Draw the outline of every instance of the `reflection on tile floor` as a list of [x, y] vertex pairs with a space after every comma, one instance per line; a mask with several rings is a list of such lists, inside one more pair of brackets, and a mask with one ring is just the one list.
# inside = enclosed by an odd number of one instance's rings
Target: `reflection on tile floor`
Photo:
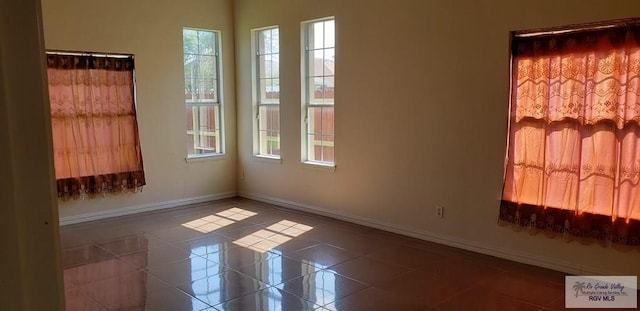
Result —
[[188, 311], [207, 310], [536, 310], [554, 310], [563, 307], [564, 274], [498, 259], [322, 217], [282, 209], [250, 200], [236, 198], [201, 205], [61, 227], [67, 311], [114, 310]]

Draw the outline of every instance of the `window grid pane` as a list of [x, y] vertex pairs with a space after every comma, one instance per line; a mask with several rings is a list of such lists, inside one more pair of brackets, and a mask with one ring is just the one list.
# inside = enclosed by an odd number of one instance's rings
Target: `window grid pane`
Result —
[[256, 40], [255, 45], [256, 56], [254, 59], [256, 71], [255, 84], [255, 92], [257, 116], [257, 154], [262, 155], [280, 157], [280, 127], [279, 104], [279, 30], [277, 27], [266, 29], [255, 31], [255, 36]]
[[218, 78], [220, 75], [218, 33], [214, 31], [183, 29], [184, 72], [185, 76], [185, 88], [187, 150], [189, 156], [222, 153], [221, 116], [221, 106], [219, 94], [220, 82]]
[[190, 155], [195, 155], [213, 153], [219, 153], [220, 147], [220, 128], [219, 124], [220, 116], [220, 104], [187, 104], [187, 125], [188, 147], [188, 151]]
[[304, 57], [306, 65], [304, 74], [305, 80], [304, 84], [306, 112], [306, 134], [304, 138], [306, 142], [306, 161], [333, 164], [335, 160], [334, 153], [334, 98], [335, 44], [335, 22], [332, 18], [324, 21], [311, 22], [305, 27], [306, 31], [305, 36], [306, 47]]

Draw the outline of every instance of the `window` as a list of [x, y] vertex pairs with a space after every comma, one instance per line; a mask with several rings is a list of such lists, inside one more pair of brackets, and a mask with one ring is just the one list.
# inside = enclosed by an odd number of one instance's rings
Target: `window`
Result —
[[145, 183], [145, 179], [137, 120], [134, 87], [134, 59], [132, 55], [111, 55], [87, 53], [47, 52], [47, 69], [55, 170], [57, 182], [58, 198], [83, 198], [90, 195], [139, 190]]
[[303, 145], [302, 151], [303, 161], [319, 164], [334, 165], [335, 160], [334, 151], [334, 95], [335, 47], [335, 22], [332, 18], [303, 23], [302, 79], [303, 83], [303, 135], [302, 139]]
[[222, 133], [222, 120], [221, 115], [223, 114], [221, 94], [220, 49], [220, 32], [184, 28], [183, 33], [184, 67], [185, 84], [185, 95], [188, 147], [188, 157], [193, 157], [224, 153], [224, 148]]
[[545, 31], [515, 33], [513, 38], [510, 125], [506, 172], [500, 214], [501, 220], [538, 230], [560, 233], [564, 236], [604, 240], [608, 242], [640, 246], [640, 20], [626, 20]]
[[255, 134], [257, 145], [257, 155], [280, 158], [280, 105], [279, 58], [279, 31], [278, 27], [272, 27], [253, 31], [254, 41], [253, 49], [255, 57], [253, 58], [254, 76], [254, 98], [256, 114], [256, 118], [255, 127], [257, 130]]

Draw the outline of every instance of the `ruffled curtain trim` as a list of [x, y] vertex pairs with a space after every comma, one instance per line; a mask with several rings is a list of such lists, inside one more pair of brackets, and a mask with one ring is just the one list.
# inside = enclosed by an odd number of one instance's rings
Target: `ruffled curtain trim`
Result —
[[142, 171], [130, 172], [91, 176], [76, 178], [57, 179], [58, 198], [62, 200], [91, 198], [99, 196], [105, 196], [108, 194], [125, 193], [130, 192], [134, 193], [142, 191], [143, 187], [146, 183], [143, 170]]
[[573, 211], [549, 207], [545, 207], [526, 204], [520, 204], [508, 201], [501, 200], [499, 222], [502, 224], [513, 225], [515, 230], [524, 230], [532, 234], [543, 233], [549, 237], [560, 238], [570, 241], [578, 241], [584, 244], [598, 243], [604, 246], [610, 246], [625, 250], [634, 248], [640, 250], [640, 226], [640, 220], [619, 218], [613, 220], [611, 216], [583, 213], [579, 214]]
[[131, 192], [142, 192], [142, 188], [146, 183], [143, 170], [135, 172], [130, 172], [91, 176], [84, 177], [57, 179], [58, 197], [63, 200], [92, 198], [98, 196], [104, 196], [108, 194]]

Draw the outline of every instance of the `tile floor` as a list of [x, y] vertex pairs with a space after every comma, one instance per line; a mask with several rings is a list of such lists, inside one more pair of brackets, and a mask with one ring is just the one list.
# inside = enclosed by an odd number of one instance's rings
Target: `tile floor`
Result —
[[564, 274], [495, 258], [313, 215], [287, 210], [245, 199], [235, 198], [206, 204], [61, 227], [61, 233], [67, 310], [149, 310], [153, 311], [240, 310], [550, 310], [564, 309]]

